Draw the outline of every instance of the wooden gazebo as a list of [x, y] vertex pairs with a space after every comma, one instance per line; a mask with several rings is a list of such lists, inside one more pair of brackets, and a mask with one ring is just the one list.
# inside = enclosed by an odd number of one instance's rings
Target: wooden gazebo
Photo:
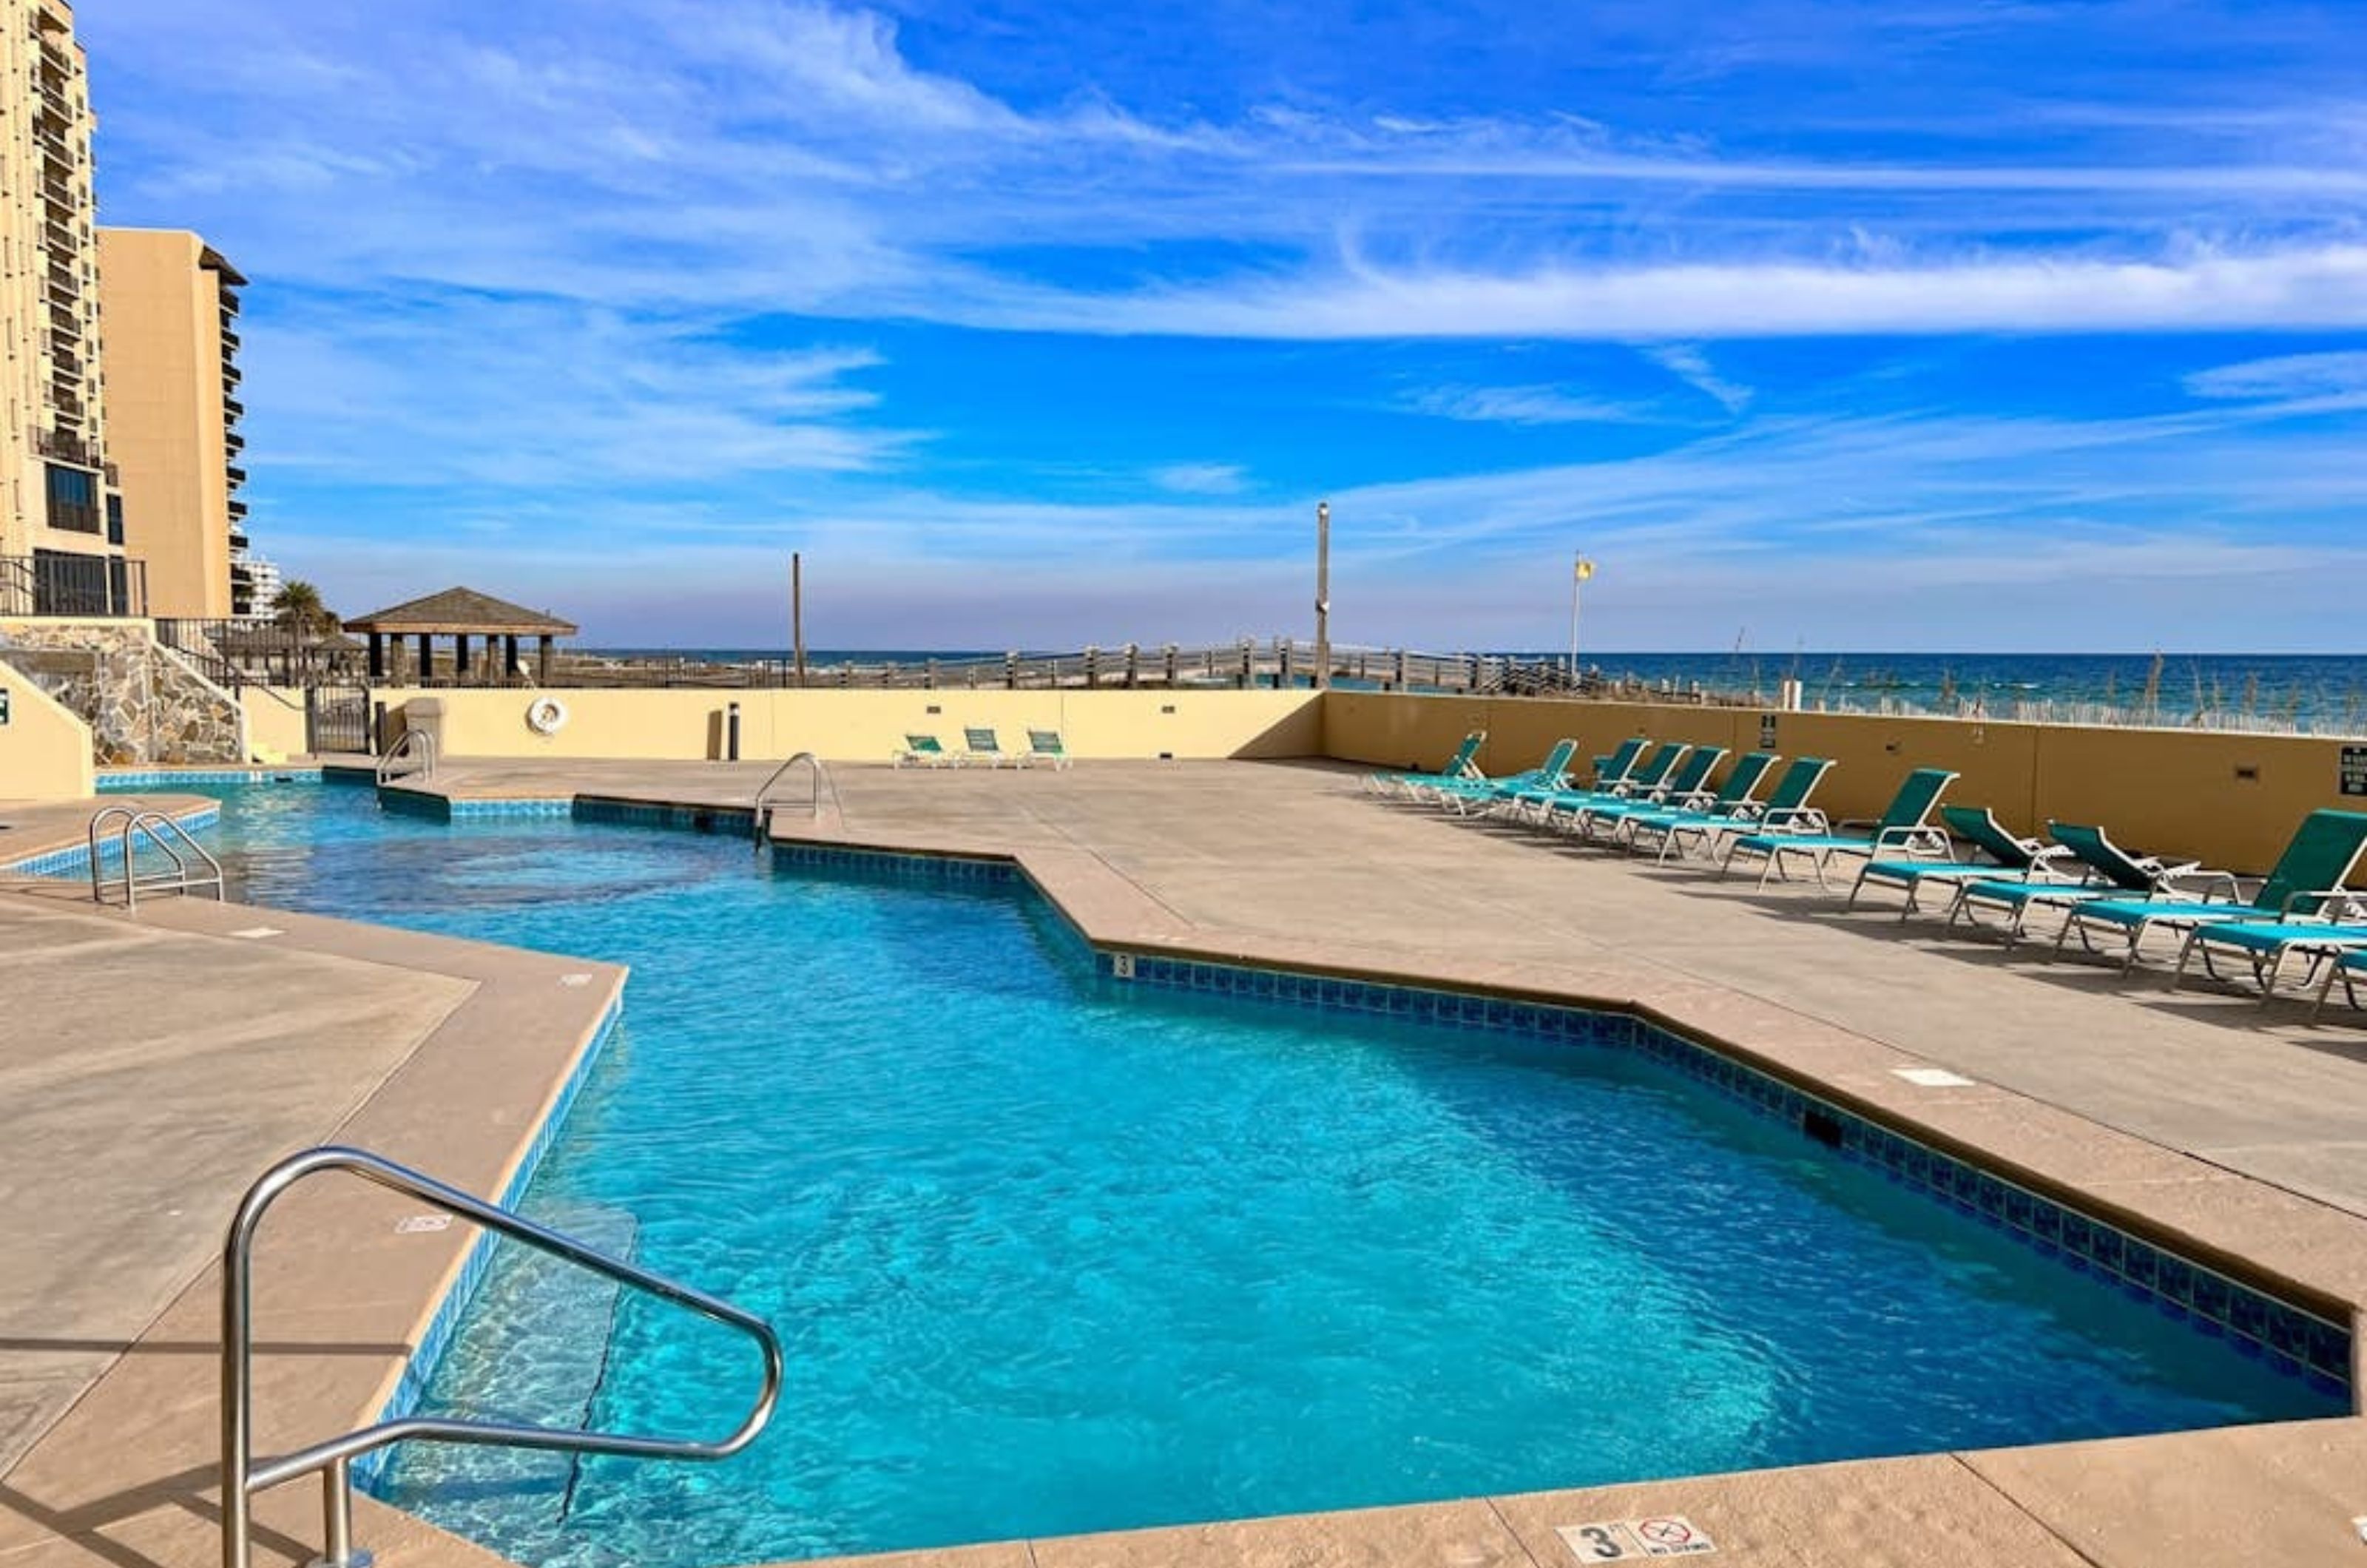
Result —
[[[374, 680], [414, 678], [421, 685], [437, 682], [436, 642], [447, 638], [452, 644], [451, 683], [467, 684], [475, 672], [479, 684], [510, 684], [517, 669], [521, 638], [538, 638], [537, 681], [548, 682], [554, 638], [575, 636], [579, 628], [572, 623], [464, 588], [454, 588], [343, 622], [345, 631], [367, 637], [368, 675]], [[403, 670], [406, 639], [415, 639], [417, 653], [415, 672]], [[472, 667], [471, 639], [482, 638], [482, 662]]]

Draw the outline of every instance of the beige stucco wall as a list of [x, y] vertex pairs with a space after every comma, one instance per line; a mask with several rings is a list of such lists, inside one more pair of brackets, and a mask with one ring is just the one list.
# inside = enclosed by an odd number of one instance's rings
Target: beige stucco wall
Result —
[[247, 743], [251, 757], [258, 757], [266, 750], [283, 758], [304, 753], [308, 750], [303, 689], [245, 686], [237, 694], [245, 716]]
[[220, 279], [204, 263], [206, 244], [192, 231], [102, 228], [98, 232], [102, 305], [108, 330], [108, 456], [120, 467], [127, 553], [146, 562], [149, 615], [218, 619], [232, 615], [223, 344]]
[[95, 793], [94, 749], [90, 728], [30, 680], [5, 662], [0, 662], [0, 690], [7, 693], [8, 721], [0, 727], [0, 799], [51, 799], [88, 797]]
[[[1838, 763], [1817, 797], [1836, 818], [1878, 815], [1908, 769], [1938, 765], [1962, 773], [1948, 797], [1955, 803], [1991, 807], [2013, 829], [2037, 832], [2049, 818], [2100, 824], [2127, 847], [2254, 873], [2267, 869], [2306, 812], [2319, 807], [2367, 810], [2367, 797], [2341, 795], [2339, 787], [2339, 740], [2303, 737], [2017, 724], [1840, 714], [1776, 714], [1773, 748], [1787, 756], [1819, 755]], [[1723, 745], [1738, 753], [1760, 746], [1761, 712], [1671, 705], [1334, 693], [1324, 700], [1324, 752], [1332, 757], [1394, 767], [1436, 765], [1474, 728], [1489, 732], [1480, 764], [1492, 774], [1535, 765], [1560, 737], [1579, 739], [1583, 758], [1602, 754], [1629, 735]]]
[[727, 702], [740, 703], [742, 759], [780, 758], [809, 750], [830, 761], [888, 761], [911, 731], [934, 733], [948, 750], [959, 750], [965, 726], [992, 726], [1006, 750], [1025, 750], [1029, 728], [1058, 729], [1072, 755], [1083, 758], [1206, 758], [1309, 756], [1320, 753], [1320, 699], [1309, 692], [1072, 692], [807, 690], [803, 691], [565, 690], [550, 693], [569, 709], [568, 722], [553, 736], [537, 736], [525, 720], [537, 693], [523, 690], [385, 689], [372, 694], [393, 707], [425, 696], [441, 705], [439, 744], [444, 756], [534, 756], [704, 760], [719, 756]]

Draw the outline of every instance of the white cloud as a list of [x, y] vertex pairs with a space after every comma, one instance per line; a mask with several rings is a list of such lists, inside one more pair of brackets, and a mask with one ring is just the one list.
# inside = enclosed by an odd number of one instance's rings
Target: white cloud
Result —
[[2198, 397], [2219, 399], [2283, 399], [2337, 397], [2367, 392], [2367, 351], [2339, 351], [2261, 358], [2196, 372], [2184, 378], [2185, 389]]
[[1730, 413], [1740, 413], [1755, 395], [1752, 389], [1718, 377], [1704, 353], [1697, 347], [1682, 344], [1664, 344], [1645, 349], [1646, 356], [1722, 405]]
[[1408, 398], [1403, 406], [1419, 412], [1465, 422], [1535, 425], [1573, 423], [1631, 423], [1661, 418], [1649, 406], [1580, 396], [1552, 385], [1495, 386], [1450, 385], [1424, 389]]
[[1150, 477], [1159, 488], [1176, 493], [1201, 495], [1229, 495], [1239, 493], [1247, 487], [1248, 476], [1245, 469], [1238, 464], [1208, 463], [1184, 463], [1165, 466], [1153, 469]]

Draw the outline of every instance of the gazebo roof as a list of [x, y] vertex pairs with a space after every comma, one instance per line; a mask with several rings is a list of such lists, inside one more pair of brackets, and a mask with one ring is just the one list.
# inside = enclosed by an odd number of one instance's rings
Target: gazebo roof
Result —
[[366, 633], [444, 636], [489, 634], [527, 636], [572, 637], [579, 629], [574, 624], [468, 589], [456, 587], [343, 622], [345, 631]]

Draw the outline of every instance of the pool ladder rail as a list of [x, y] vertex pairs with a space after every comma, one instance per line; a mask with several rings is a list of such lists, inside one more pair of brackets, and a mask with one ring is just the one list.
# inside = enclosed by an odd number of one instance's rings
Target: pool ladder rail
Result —
[[[433, 778], [437, 761], [437, 749], [434, 734], [416, 728], [407, 728], [377, 759], [374, 781], [381, 786], [402, 777]], [[406, 772], [402, 765], [406, 761], [416, 765]]]
[[785, 776], [800, 762], [810, 765], [811, 772], [808, 807], [810, 819], [820, 821], [825, 793], [834, 812], [841, 808], [835, 786], [820, 757], [810, 750], [801, 750], [787, 758], [755, 793], [751, 832], [759, 850], [769, 841], [772, 803], [766, 798]]
[[[117, 889], [125, 910], [135, 911], [142, 894], [190, 894], [210, 890], [217, 902], [225, 899], [223, 867], [175, 817], [160, 809], [117, 804], [95, 813], [85, 829], [93, 902], [107, 905]], [[142, 839], [155, 848], [170, 862], [170, 869], [142, 874], [136, 870], [135, 856]], [[113, 872], [105, 863], [104, 839], [112, 830], [121, 863]]]
[[[221, 1487], [223, 1568], [251, 1568], [252, 1499], [256, 1494], [316, 1472], [323, 1478], [323, 1551], [311, 1568], [368, 1568], [372, 1555], [353, 1543], [351, 1461], [399, 1442], [425, 1440], [669, 1461], [714, 1461], [742, 1451], [767, 1426], [782, 1387], [785, 1357], [778, 1337], [764, 1320], [717, 1298], [606, 1255], [577, 1240], [367, 1150], [331, 1145], [298, 1153], [273, 1166], [247, 1190], [228, 1230], [223, 1253], [221, 1317]], [[345, 1172], [731, 1327], [755, 1340], [764, 1359], [763, 1389], [752, 1410], [730, 1434], [714, 1442], [617, 1435], [582, 1430], [407, 1416], [376, 1423], [260, 1462], [252, 1453], [252, 1250], [255, 1235], [270, 1206], [293, 1185], [326, 1170]]]

